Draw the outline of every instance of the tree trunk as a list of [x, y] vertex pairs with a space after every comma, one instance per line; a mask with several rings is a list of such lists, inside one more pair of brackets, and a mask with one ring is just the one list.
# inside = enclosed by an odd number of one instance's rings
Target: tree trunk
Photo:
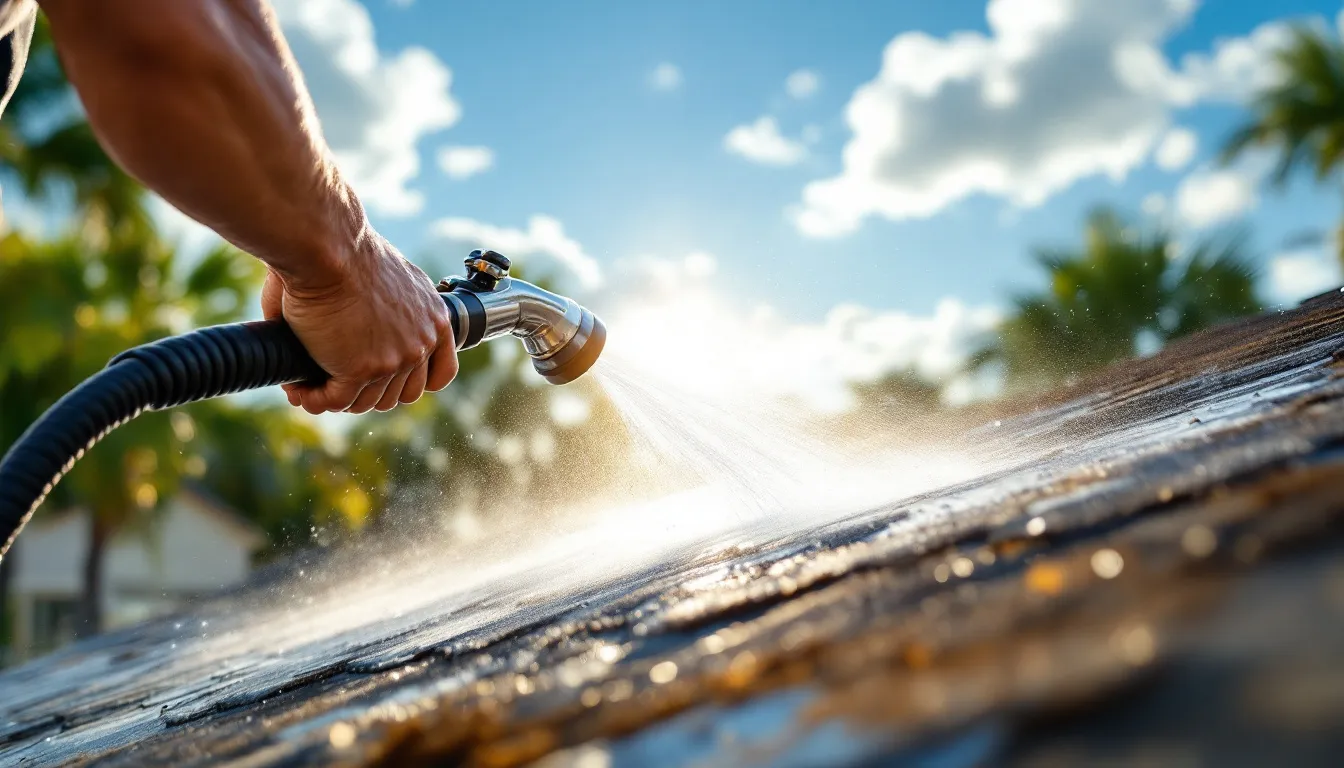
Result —
[[14, 648], [14, 622], [16, 618], [13, 614], [16, 608], [11, 599], [11, 592], [17, 567], [16, 551], [17, 547], [11, 546], [10, 550], [0, 562], [0, 667], [4, 666], [12, 655]]
[[98, 633], [102, 626], [102, 585], [103, 569], [107, 544], [112, 532], [111, 527], [97, 513], [91, 513], [90, 535], [82, 575], [82, 591], [75, 630], [77, 638], [89, 637]]

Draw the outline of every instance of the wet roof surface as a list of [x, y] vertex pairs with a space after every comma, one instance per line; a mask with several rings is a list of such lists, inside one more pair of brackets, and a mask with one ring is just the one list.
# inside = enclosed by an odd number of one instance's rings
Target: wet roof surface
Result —
[[[969, 432], [965, 443], [1013, 457], [993, 474], [812, 527], [761, 528], [682, 546], [600, 579], [566, 573], [564, 558], [535, 572], [491, 578], [374, 622], [361, 621], [369, 590], [333, 582], [328, 599], [348, 593], [351, 616], [333, 630], [311, 635], [260, 629], [255, 597], [267, 584], [212, 600], [187, 614], [97, 638], [0, 675], [0, 764], [294, 764], [660, 765], [1081, 764], [1101, 759], [1169, 764], [1330, 764], [1344, 744], [1344, 450], [1344, 297], [1330, 293], [1287, 313], [1265, 316], [1183, 341], [1156, 357], [1115, 368], [1024, 413]], [[281, 626], [294, 608], [272, 594], [267, 627]]]

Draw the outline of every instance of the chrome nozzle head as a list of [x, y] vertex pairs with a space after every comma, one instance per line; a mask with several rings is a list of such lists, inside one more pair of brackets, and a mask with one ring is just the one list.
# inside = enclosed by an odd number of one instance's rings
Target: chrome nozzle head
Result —
[[606, 340], [606, 328], [592, 312], [570, 299], [508, 275], [510, 264], [507, 258], [493, 251], [475, 251], [466, 259], [467, 276], [445, 279], [439, 287], [452, 316], [455, 335], [459, 349], [469, 348], [489, 339], [508, 334], [518, 337], [533, 360], [534, 369], [550, 383], [565, 384], [577, 379], [589, 370], [601, 354]]
[[580, 307], [581, 319], [577, 331], [571, 339], [549, 356], [543, 358], [533, 357], [533, 368], [551, 384], [566, 384], [580, 377], [594, 365], [604, 348], [607, 333], [604, 324], [588, 309]]

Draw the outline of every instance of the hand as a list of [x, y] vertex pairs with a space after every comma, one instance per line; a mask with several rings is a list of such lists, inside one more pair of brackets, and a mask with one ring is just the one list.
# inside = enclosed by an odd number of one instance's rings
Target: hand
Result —
[[359, 414], [374, 409], [386, 412], [400, 403], [414, 403], [426, 390], [439, 391], [449, 384], [458, 370], [456, 349], [447, 308], [424, 272], [404, 259], [391, 245], [377, 235], [369, 235], [335, 273], [308, 280], [284, 279], [273, 270], [268, 275], [262, 291], [262, 310], [267, 319], [285, 318], [314, 359], [332, 377], [320, 388], [296, 384], [284, 386], [290, 402], [313, 414], [343, 411]]

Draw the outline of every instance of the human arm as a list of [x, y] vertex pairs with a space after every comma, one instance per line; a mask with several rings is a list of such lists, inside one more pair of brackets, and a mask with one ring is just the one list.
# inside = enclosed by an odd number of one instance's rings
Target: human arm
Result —
[[290, 388], [290, 401], [311, 412], [384, 410], [446, 386], [456, 372], [456, 356], [447, 311], [429, 279], [372, 229], [359, 199], [339, 173], [324, 142], [311, 100], [269, 6], [262, 0], [42, 0], [60, 58], [85, 107], [91, 125], [110, 156], [151, 190], [271, 267], [262, 301], [267, 317], [283, 316], [332, 380], [318, 389]]

